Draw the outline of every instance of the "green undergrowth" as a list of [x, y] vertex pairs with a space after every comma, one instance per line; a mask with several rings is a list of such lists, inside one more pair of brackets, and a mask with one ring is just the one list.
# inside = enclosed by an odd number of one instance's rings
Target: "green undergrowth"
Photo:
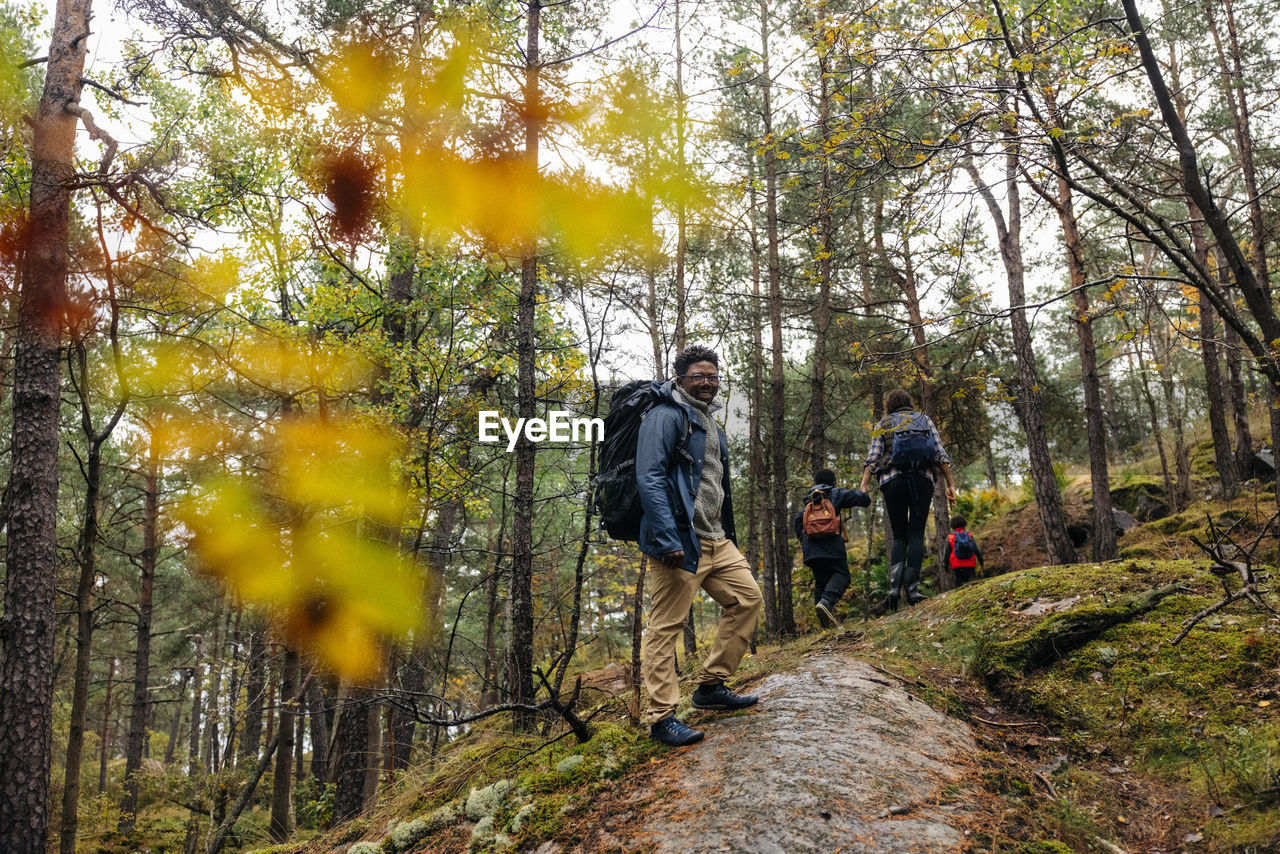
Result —
[[640, 731], [614, 722], [593, 723], [593, 738], [579, 745], [569, 736], [556, 740], [554, 724], [551, 735], [517, 735], [491, 718], [491, 723], [453, 742], [432, 766], [418, 766], [398, 782], [396, 792], [382, 800], [371, 816], [339, 827], [302, 848], [281, 849], [309, 854], [346, 850], [350, 854], [417, 854], [439, 851], [510, 851], [531, 849], [546, 840], [562, 837], [576, 816], [591, 810], [593, 802], [662, 749]]
[[[982, 685], [1019, 716], [1043, 723], [1052, 734], [1040, 745], [1042, 754], [1060, 753], [1067, 759], [1054, 776], [1061, 795], [1047, 811], [1039, 797], [1021, 792], [1042, 808], [1030, 823], [1083, 845], [1093, 836], [1121, 838], [1133, 831], [1121, 804], [1098, 808], [1117, 777], [1187, 794], [1185, 801], [1156, 819], [1189, 824], [1211, 850], [1268, 850], [1280, 841], [1280, 732], [1280, 622], [1247, 603], [1236, 603], [1202, 622], [1177, 645], [1172, 642], [1186, 620], [1223, 597], [1222, 583], [1206, 571], [1207, 560], [1129, 561], [1031, 569], [977, 582], [903, 613], [869, 623], [860, 653], [907, 678], [942, 686], [932, 703], [964, 717], [963, 686]], [[1164, 590], [1164, 597], [1152, 602], [1151, 591]], [[1082, 626], [1089, 631], [1071, 635], [1068, 630]]]

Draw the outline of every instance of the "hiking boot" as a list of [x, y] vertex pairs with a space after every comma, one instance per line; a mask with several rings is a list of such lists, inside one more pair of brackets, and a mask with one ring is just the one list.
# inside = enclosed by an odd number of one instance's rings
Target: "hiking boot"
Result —
[[754, 695], [738, 695], [721, 684], [702, 684], [694, 692], [691, 699], [693, 706], [698, 709], [728, 711], [740, 709], [755, 705], [758, 701], [758, 697]]
[[818, 621], [823, 627], [829, 629], [836, 628], [839, 626], [839, 622], [833, 611], [833, 607], [828, 605], [825, 601], [820, 601], [815, 605]]
[[650, 737], [662, 744], [672, 747], [678, 747], [696, 743], [704, 739], [704, 733], [693, 729], [680, 722], [673, 714], [650, 725]]
[[902, 580], [906, 600], [908, 605], [914, 605], [927, 599], [928, 597], [920, 593], [918, 588], [919, 584], [920, 570], [918, 567], [907, 567], [904, 572]]

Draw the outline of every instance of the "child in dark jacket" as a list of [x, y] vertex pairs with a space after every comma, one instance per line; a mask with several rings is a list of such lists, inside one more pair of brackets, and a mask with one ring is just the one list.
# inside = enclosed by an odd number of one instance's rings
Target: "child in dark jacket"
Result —
[[975, 539], [967, 531], [967, 519], [957, 514], [950, 519], [952, 531], [948, 536], [944, 552], [944, 561], [951, 569], [955, 576], [955, 585], [958, 587], [975, 579], [975, 567], [983, 563], [983, 554]]
[[[802, 544], [803, 563], [811, 568], [814, 578], [813, 597], [818, 620], [826, 628], [836, 628], [840, 623], [835, 616], [835, 605], [851, 583], [845, 540], [841, 524], [841, 532], [832, 535], [808, 537], [804, 531], [804, 509], [794, 516], [795, 531]], [[821, 469], [814, 474], [814, 484], [806, 493], [806, 506], [815, 491], [822, 493], [832, 504], [837, 514], [844, 509], [852, 507], [865, 507], [871, 505], [868, 494], [858, 489], [843, 489], [835, 486], [835, 473], [829, 469]]]

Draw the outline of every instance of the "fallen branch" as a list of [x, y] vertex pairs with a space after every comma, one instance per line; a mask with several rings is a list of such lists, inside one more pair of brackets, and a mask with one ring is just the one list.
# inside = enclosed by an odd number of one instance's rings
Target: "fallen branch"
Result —
[[1048, 665], [1065, 657], [1113, 627], [1133, 620], [1155, 609], [1164, 598], [1187, 590], [1181, 583], [1126, 596], [1106, 605], [1091, 604], [1056, 614], [1043, 620], [1030, 630], [1009, 640], [987, 644], [980, 653], [978, 667], [990, 689], [1000, 692], [1006, 691], [1022, 675], [1036, 668]]
[[976, 715], [970, 715], [970, 718], [984, 724], [1001, 727], [1009, 727], [1011, 728], [1037, 726], [1042, 724], [1038, 722], [1003, 722], [986, 719]]
[[[1222, 600], [1205, 608], [1185, 621], [1179, 634], [1170, 641], [1171, 646], [1182, 642], [1201, 621], [1240, 600], [1247, 600], [1260, 610], [1273, 614], [1277, 611], [1263, 599], [1253, 567], [1253, 555], [1259, 544], [1280, 516], [1280, 511], [1270, 518], [1249, 546], [1243, 547], [1234, 541], [1230, 534], [1244, 519], [1239, 519], [1224, 531], [1219, 531], [1212, 517], [1206, 514], [1209, 530], [1211, 545], [1206, 545], [1193, 536], [1189, 538], [1213, 561], [1208, 570], [1222, 580], [1225, 594]], [[1241, 581], [1241, 588], [1232, 592], [1227, 585], [1227, 578], [1232, 575], [1238, 575]], [[1228, 556], [1227, 545], [1234, 551]]]

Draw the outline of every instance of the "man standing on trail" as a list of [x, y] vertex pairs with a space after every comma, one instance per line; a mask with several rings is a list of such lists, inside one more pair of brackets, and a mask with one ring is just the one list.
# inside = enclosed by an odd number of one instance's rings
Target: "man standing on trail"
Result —
[[[824, 628], [835, 628], [840, 624], [835, 615], [835, 606], [850, 584], [845, 532], [839, 514], [841, 510], [851, 507], [865, 507], [871, 505], [866, 491], [835, 487], [835, 473], [829, 469], [822, 469], [814, 473], [814, 484], [806, 493], [805, 508], [794, 515], [794, 529], [801, 543], [804, 564], [812, 570], [814, 581], [813, 597], [818, 621]], [[826, 519], [829, 513], [835, 519]]]
[[886, 396], [885, 408], [889, 413], [873, 431], [872, 441], [865, 461], [860, 489], [865, 490], [873, 473], [877, 475], [893, 535], [889, 556], [890, 608], [896, 609], [903, 599], [911, 606], [926, 598], [917, 590], [924, 556], [924, 532], [932, 499], [936, 473], [945, 476], [948, 505], [955, 501], [955, 488], [950, 463], [937, 428], [928, 416], [915, 410], [910, 394], [899, 387]]
[[676, 378], [658, 386], [663, 402], [649, 411], [640, 426], [636, 449], [636, 484], [643, 510], [639, 536], [640, 551], [656, 560], [652, 569], [651, 606], [644, 639], [643, 677], [648, 696], [647, 720], [652, 738], [673, 747], [701, 741], [703, 733], [686, 726], [674, 716], [680, 693], [674, 650], [698, 590], [703, 588], [723, 609], [712, 649], [696, 675], [698, 686], [691, 698], [695, 709], [734, 710], [756, 704], [758, 697], [736, 695], [722, 683], [736, 671], [747, 650], [763, 600], [747, 562], [736, 547], [726, 436], [713, 419], [720, 382], [717, 352], [694, 344], [677, 355], [673, 367]]

